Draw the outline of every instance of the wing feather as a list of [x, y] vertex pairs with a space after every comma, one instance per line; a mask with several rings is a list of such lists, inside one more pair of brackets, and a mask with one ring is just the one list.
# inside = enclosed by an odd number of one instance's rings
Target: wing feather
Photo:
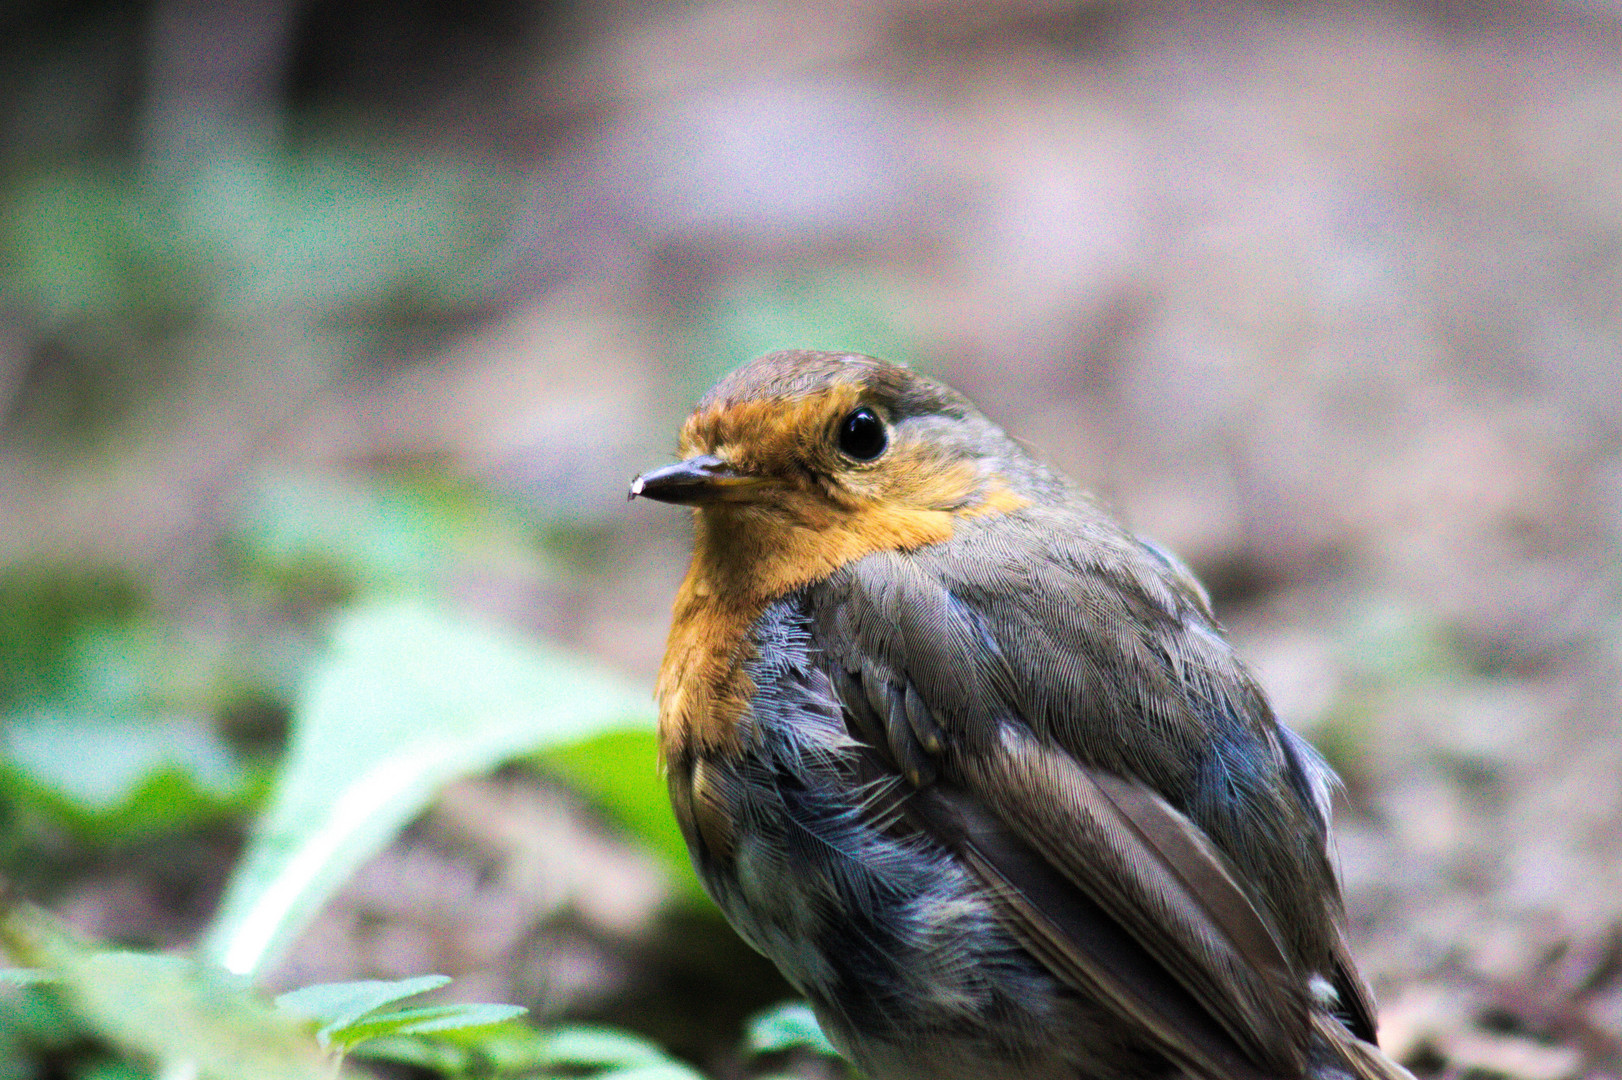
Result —
[[[1185, 642], [1150, 637], [1144, 627], [1205, 617], [1174, 583], [1126, 589], [1048, 553], [993, 551], [985, 558], [1014, 560], [1003, 571], [958, 558], [951, 580], [931, 560], [877, 554], [850, 565], [821, 585], [805, 609], [852, 724], [916, 790], [908, 817], [959, 854], [993, 895], [1008, 926], [1055, 976], [1108, 1008], [1197, 1075], [1300, 1077], [1313, 1039], [1307, 983], [1298, 948], [1259, 900], [1260, 887], [1202, 825], [1169, 801], [1162, 786], [1180, 782], [1189, 752], [1213, 740], [1199, 712], [1227, 707], [1231, 725], [1255, 724], [1254, 751], [1274, 773], [1236, 779], [1234, 798], [1279, 799], [1321, 846], [1317, 807], [1300, 806], [1268, 717], [1232, 716], [1226, 701], [1250, 702], [1251, 688], [1221, 666], [1227, 647], [1200, 622]], [[994, 611], [983, 587], [990, 580], [1014, 581]]]
[[1227, 862], [1192, 823], [1143, 786], [1084, 767], [1065, 754], [1044, 746], [1017, 724], [1007, 724], [997, 753], [965, 756], [962, 767], [968, 790], [1073, 886], [1095, 902], [1189, 992], [1260, 1067], [1285, 1076], [1301, 1073], [1307, 1020], [1304, 980], [1295, 974], [1272, 927], [1238, 885]]
[[1139, 1030], [1168, 1057], [1181, 1063], [1192, 1075], [1217, 1080], [1262, 1080], [1301, 1072], [1260, 1068], [1166, 968], [1086, 894], [1078, 890], [1026, 842], [968, 795], [936, 787], [912, 794], [903, 812], [909, 821], [960, 855], [971, 871], [985, 883], [1006, 924], [1032, 955], [1060, 980]]

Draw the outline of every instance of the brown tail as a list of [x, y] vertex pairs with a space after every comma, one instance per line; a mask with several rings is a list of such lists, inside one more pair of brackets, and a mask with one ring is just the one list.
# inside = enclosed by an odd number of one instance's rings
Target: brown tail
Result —
[[1353, 1080], [1416, 1080], [1409, 1071], [1386, 1055], [1376, 1046], [1355, 1037], [1330, 1016], [1319, 1014], [1313, 1017], [1316, 1036], [1330, 1049], [1330, 1059]]

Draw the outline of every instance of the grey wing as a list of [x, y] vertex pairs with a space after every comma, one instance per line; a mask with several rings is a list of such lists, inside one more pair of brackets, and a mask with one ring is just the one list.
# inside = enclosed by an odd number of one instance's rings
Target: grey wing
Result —
[[[1305, 980], [1281, 931], [1233, 861], [1190, 816], [1162, 793], [1178, 776], [1149, 784], [1137, 758], [1153, 758], [1201, 743], [1207, 733], [1187, 730], [1187, 686], [1200, 690], [1200, 673], [1139, 632], [1145, 614], [1111, 581], [1017, 582], [1006, 606], [1027, 616], [1021, 632], [987, 615], [972, 577], [949, 583], [925, 558], [878, 555], [853, 563], [816, 590], [812, 637], [828, 663], [835, 692], [855, 727], [913, 787], [905, 809], [914, 822], [960, 856], [988, 886], [1005, 921], [1039, 960], [1064, 982], [1115, 1012], [1171, 1058], [1201, 1076], [1300, 1076], [1311, 1035]], [[1034, 639], [1017, 643], [1046, 657], [1041, 664], [1009, 659], [1016, 631]], [[1085, 632], [1066, 632], [1067, 620], [1045, 605], [1079, 604], [1067, 617], [1088, 622]], [[1006, 589], [1008, 573], [987, 574]]]

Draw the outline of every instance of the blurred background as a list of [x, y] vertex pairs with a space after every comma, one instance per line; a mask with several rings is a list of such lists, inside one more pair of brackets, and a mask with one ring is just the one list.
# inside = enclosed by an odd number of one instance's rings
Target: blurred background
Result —
[[[1354, 947], [1383, 1004], [1385, 1043], [1426, 1076], [1622, 1077], [1622, 8], [1612, 2], [1184, 3], [1035, 0], [688, 0], [684, 3], [322, 0], [10, 0], [0, 11], [0, 858], [14, 886], [88, 934], [143, 948], [186, 949], [203, 933], [287, 744], [290, 713], [343, 610], [406, 595], [612, 672], [648, 700], [688, 542], [685, 514], [624, 499], [629, 476], [671, 458], [678, 421], [721, 372], [773, 347], [855, 348], [937, 374], [1194, 566], [1285, 719], [1318, 745], [1346, 779], [1337, 827]], [[520, 763], [461, 779], [352, 879], [264, 978], [271, 987], [444, 971], [468, 997], [528, 1004], [537, 1019], [603, 1019], [645, 1034], [714, 1075], [738, 1077], [741, 1018], [789, 993], [693, 896], [679, 866], [554, 772]], [[18, 1075], [101, 1076], [94, 1049], [17, 1034]]]

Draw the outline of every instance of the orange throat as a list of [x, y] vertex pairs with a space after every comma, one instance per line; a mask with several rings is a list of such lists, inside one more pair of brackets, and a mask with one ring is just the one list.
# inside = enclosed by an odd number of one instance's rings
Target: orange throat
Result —
[[751, 629], [768, 605], [802, 586], [825, 578], [846, 564], [878, 551], [910, 551], [951, 538], [957, 518], [1012, 511], [1027, 501], [997, 484], [985, 498], [969, 506], [945, 509], [864, 503], [854, 508], [814, 508], [793, 518], [751, 504], [718, 504], [697, 510], [693, 560], [675, 600], [673, 621], [657, 686], [660, 709], [659, 735], [664, 762], [668, 768], [697, 755], [737, 752], [740, 726], [754, 690], [745, 667], [754, 656]]

